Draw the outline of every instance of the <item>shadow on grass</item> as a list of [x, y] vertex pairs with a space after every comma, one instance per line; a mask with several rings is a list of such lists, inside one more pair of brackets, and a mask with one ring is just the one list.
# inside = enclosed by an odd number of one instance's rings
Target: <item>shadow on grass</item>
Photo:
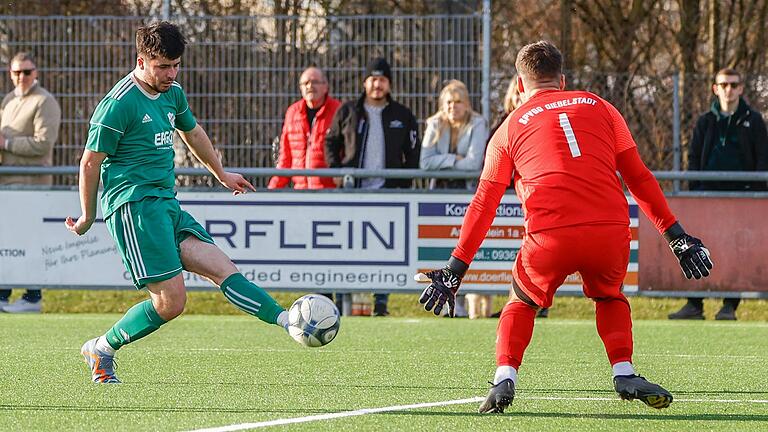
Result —
[[[452, 390], [474, 392], [486, 392], [490, 386], [459, 386], [437, 385], [402, 385], [380, 384], [358, 384], [341, 382], [335, 383], [305, 381], [300, 383], [296, 382], [262, 382], [251, 384], [253, 388], [304, 388], [317, 389], [318, 387], [329, 388], [383, 390]], [[222, 382], [212, 382], [196, 381], [192, 382], [168, 381], [124, 381], [121, 387], [128, 385], [136, 385], [158, 387], [184, 387], [188, 386], [199, 387], [202, 385], [207, 386], [215, 386], [243, 388], [248, 385], [242, 381]]]
[[[523, 388], [518, 390], [518, 394], [573, 394], [604, 395], [615, 395], [614, 389], [569, 389]], [[730, 390], [702, 391], [689, 391], [669, 389], [674, 396], [686, 395], [687, 396], [712, 396], [735, 395], [768, 395], [768, 391], [752, 391]]]
[[[291, 383], [279, 382], [261, 382], [252, 384], [256, 388], [277, 388], [284, 387], [297, 388], [301, 387], [314, 388], [321, 386], [327, 388], [361, 389], [380, 390], [449, 390], [475, 392], [479, 395], [487, 393], [489, 386], [413, 385], [365, 384], [314, 382]], [[573, 389], [529, 388], [518, 389], [517, 393], [522, 396], [578, 394], [586, 397], [593, 396], [603, 397], [608, 396], [616, 396], [615, 391], [609, 387], [598, 389], [591, 388]], [[192, 382], [132, 381], [127, 385], [137, 385], [171, 387], [178, 387], [191, 386], [198, 387], [202, 384], [210, 386], [235, 387], [240, 388], [246, 385], [243, 381], [223, 382], [206, 382], [196, 381]], [[716, 396], [723, 397], [729, 395], [768, 395], [768, 391], [717, 390], [713, 391], [686, 391], [669, 389], [675, 397], [685, 396], [689, 397], [702, 396]]]
[[[455, 412], [420, 410], [407, 410], [405, 411], [390, 411], [371, 413], [371, 415], [379, 415], [426, 417], [432, 416], [447, 417], [481, 417], [490, 419], [495, 418], [545, 419], [549, 418], [562, 419], [621, 420], [690, 421], [762, 422], [768, 422], [768, 415], [756, 414], [666, 414], [662, 412], [650, 414], [595, 414], [560, 412], [545, 412], [509, 411], [503, 414], [481, 414], [473, 411], [461, 412]], [[329, 414], [357, 410], [361, 408], [337, 409], [300, 409], [240, 408], [212, 407], [130, 407], [43, 405], [18, 405], [0, 404], [0, 411], [75, 412], [150, 413], [219, 413], [234, 414], [257, 413], [286, 414], [292, 417], [296, 417], [315, 414]]]
[[84, 406], [50, 405], [20, 405], [0, 404], [0, 412], [7, 411], [36, 411], [59, 412], [119, 412], [142, 413], [269, 413], [288, 414], [296, 416], [301, 416], [307, 414], [326, 414], [344, 411], [352, 411], [357, 409], [335, 409], [331, 410], [309, 409], [282, 409], [260, 408], [242, 408], [208, 407], [203, 406], [193, 407], [134, 407]]
[[703, 391], [690, 391], [674, 390], [670, 390], [673, 394], [677, 396], [681, 395], [692, 396], [702, 395], [712, 396], [735, 395], [768, 395], [768, 391], [751, 391], [729, 390]]
[[436, 416], [474, 417], [497, 418], [510, 417], [510, 419], [519, 418], [552, 418], [575, 419], [610, 420], [650, 420], [673, 421], [717, 421], [740, 422], [763, 422], [768, 421], [768, 415], [730, 414], [665, 414], [661, 412], [650, 414], [594, 414], [559, 412], [517, 412], [510, 410], [503, 414], [482, 414], [475, 412], [468, 412], [464, 413], [458, 412], [432, 411], [414, 410], [412, 411], [384, 412], [374, 414], [378, 415]]

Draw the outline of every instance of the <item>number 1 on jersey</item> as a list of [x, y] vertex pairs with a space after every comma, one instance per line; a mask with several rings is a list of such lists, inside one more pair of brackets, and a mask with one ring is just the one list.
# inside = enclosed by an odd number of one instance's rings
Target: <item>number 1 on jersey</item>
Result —
[[581, 156], [580, 149], [570, 122], [566, 113], [559, 113], [559, 122], [568, 143], [569, 147], [571, 153], [574, 158]]

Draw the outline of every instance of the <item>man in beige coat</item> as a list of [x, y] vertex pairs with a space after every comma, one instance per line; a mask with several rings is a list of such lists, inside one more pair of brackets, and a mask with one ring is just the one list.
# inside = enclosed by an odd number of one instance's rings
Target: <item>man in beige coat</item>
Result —
[[[21, 52], [12, 57], [9, 73], [15, 89], [4, 97], [0, 106], [0, 166], [52, 166], [53, 146], [58, 137], [61, 120], [61, 109], [54, 97], [47, 91], [41, 87], [37, 80], [37, 69], [32, 57], [27, 53]], [[0, 290], [0, 311], [12, 313], [25, 312], [40, 312], [41, 294], [40, 290], [28, 290], [22, 298], [12, 304], [7, 303], [12, 290]], [[0, 185], [52, 185], [52, 176], [0, 176]]]

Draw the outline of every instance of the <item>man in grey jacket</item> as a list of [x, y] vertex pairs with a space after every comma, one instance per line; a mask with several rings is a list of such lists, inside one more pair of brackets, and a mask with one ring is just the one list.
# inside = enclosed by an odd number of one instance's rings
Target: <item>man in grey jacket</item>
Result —
[[[4, 97], [0, 106], [0, 164], [4, 166], [52, 166], [53, 146], [58, 137], [61, 120], [61, 110], [55, 98], [38, 83], [36, 65], [30, 54], [21, 51], [12, 58], [9, 73], [15, 89]], [[40, 290], [28, 290], [24, 296], [12, 304], [7, 303], [12, 290], [0, 290], [0, 311], [12, 313], [27, 312], [40, 312], [41, 294]], [[0, 185], [51, 185], [53, 180], [51, 175], [46, 176], [0, 176]]]

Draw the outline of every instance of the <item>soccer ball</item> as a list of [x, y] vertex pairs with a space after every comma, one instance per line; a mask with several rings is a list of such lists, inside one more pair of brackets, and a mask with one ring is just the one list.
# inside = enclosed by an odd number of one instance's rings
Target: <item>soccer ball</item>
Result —
[[325, 345], [331, 342], [337, 334], [340, 326], [340, 314], [336, 306], [331, 300], [324, 296], [316, 294], [308, 294], [297, 299], [289, 309], [288, 319], [289, 323], [288, 332], [300, 344], [310, 347], [317, 347]]

